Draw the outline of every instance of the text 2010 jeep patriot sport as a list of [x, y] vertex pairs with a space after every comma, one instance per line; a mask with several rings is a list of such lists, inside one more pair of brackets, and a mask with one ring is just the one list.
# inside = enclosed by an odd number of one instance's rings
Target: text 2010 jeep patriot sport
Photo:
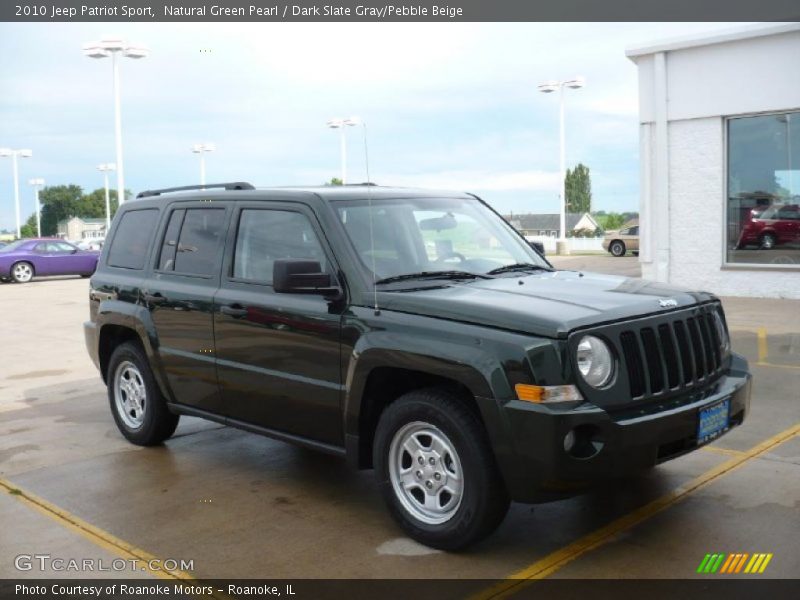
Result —
[[373, 468], [392, 515], [412, 537], [435, 548], [456, 549], [490, 534], [503, 519], [510, 501], [535, 502], [572, 493], [596, 481], [637, 471], [689, 452], [742, 423], [749, 408], [750, 377], [746, 360], [731, 351], [724, 313], [716, 297], [629, 278], [556, 270], [493, 210], [473, 195], [363, 186], [264, 189], [237, 182], [177, 193], [177, 189], [146, 192], [119, 208], [91, 284], [90, 321], [85, 324], [86, 344], [108, 387], [111, 410], [121, 432], [133, 443], [152, 446], [171, 436], [181, 414], [198, 416], [343, 456], [356, 468]]

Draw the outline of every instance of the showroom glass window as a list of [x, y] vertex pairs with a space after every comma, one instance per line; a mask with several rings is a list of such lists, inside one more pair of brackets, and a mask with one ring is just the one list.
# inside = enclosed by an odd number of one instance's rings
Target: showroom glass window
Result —
[[800, 266], [800, 112], [785, 113], [728, 119], [727, 178], [727, 262], [737, 264], [758, 264], [780, 266]]

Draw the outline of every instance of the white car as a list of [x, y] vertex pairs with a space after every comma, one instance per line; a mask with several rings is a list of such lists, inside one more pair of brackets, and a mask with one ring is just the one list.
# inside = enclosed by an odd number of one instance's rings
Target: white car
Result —
[[95, 238], [93, 239], [86, 239], [75, 242], [74, 243], [79, 249], [84, 250], [101, 250], [105, 240], [102, 238]]

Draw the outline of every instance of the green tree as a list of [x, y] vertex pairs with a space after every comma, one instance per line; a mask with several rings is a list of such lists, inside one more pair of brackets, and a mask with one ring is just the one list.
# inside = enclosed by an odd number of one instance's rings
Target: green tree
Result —
[[[81, 200], [78, 207], [78, 213], [74, 216], [79, 216], [85, 218], [103, 218], [106, 216], [105, 201], [105, 193], [104, 188], [99, 188], [88, 194], [82, 196]], [[109, 190], [110, 215], [112, 219], [115, 214], [118, 207], [116, 190]]]
[[75, 185], [60, 185], [46, 187], [40, 191], [42, 236], [56, 236], [58, 222], [73, 216], [80, 216], [80, 207], [83, 196], [82, 187]]
[[20, 231], [22, 238], [28, 238], [37, 237], [36, 215], [34, 212], [26, 221], [21, 227]]
[[625, 214], [622, 214], [613, 212], [607, 213], [601, 210], [600, 212], [594, 213], [593, 216], [600, 226], [602, 230], [607, 231], [618, 230], [628, 219]]
[[591, 211], [591, 181], [589, 168], [580, 163], [573, 169], [567, 169], [565, 177], [565, 188], [567, 212], [572, 213], [582, 213]]
[[330, 181], [325, 184], [325, 185], [332, 186], [339, 186], [343, 185], [343, 180], [337, 177], [333, 177]]

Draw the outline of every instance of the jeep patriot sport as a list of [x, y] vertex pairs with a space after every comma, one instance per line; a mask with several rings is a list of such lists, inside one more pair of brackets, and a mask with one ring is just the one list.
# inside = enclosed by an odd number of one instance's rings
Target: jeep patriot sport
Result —
[[557, 270], [482, 200], [472, 195], [359, 185], [309, 188], [256, 189], [245, 182], [143, 192], [119, 208], [90, 286], [90, 320], [84, 325], [87, 348], [107, 385], [111, 412], [123, 436], [137, 445], [156, 445], [172, 436], [180, 415], [196, 416], [342, 456], [356, 469], [373, 468], [390, 513], [409, 536], [432, 547], [454, 550], [485, 537], [501, 523], [511, 501], [538, 502], [573, 494], [600, 480], [628, 475], [696, 449], [742, 423], [749, 409], [750, 379], [747, 362], [732, 351], [721, 302], [712, 295], [624, 277]]

